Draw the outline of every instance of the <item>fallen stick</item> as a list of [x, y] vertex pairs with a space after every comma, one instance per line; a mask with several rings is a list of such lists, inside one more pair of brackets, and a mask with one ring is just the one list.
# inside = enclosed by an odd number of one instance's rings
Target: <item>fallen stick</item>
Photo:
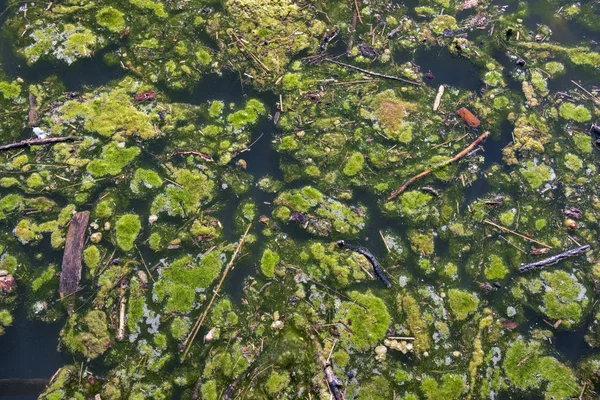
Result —
[[441, 100], [444, 93], [445, 89], [444, 85], [440, 85], [438, 92], [435, 99], [433, 107], [433, 111], [437, 111], [440, 105]]
[[505, 227], [499, 225], [487, 219], [486, 218], [483, 222], [490, 225], [495, 227], [505, 232], [510, 233], [517, 236], [529, 241], [540, 245], [545, 247], [549, 249], [552, 248], [552, 247], [544, 243], [531, 238], [509, 229]]
[[434, 166], [409, 179], [404, 185], [390, 195], [387, 199], [387, 201], [391, 201], [396, 197], [404, 192], [408, 187], [410, 185], [416, 181], [426, 177], [432, 173], [436, 169], [442, 168], [459, 160], [465, 156], [470, 152], [489, 136], [491, 132], [486, 131], [467, 147], [451, 159]]
[[90, 213], [87, 211], [83, 211], [75, 214], [71, 219], [67, 235], [61, 270], [61, 275], [60, 280], [59, 291], [61, 299], [69, 296], [77, 292], [81, 277], [82, 257], [83, 248], [85, 235]]
[[119, 323], [116, 339], [119, 341], [123, 341], [125, 337], [125, 320], [126, 300], [126, 296], [123, 294], [121, 297], [120, 302]]
[[408, 80], [400, 77], [382, 74], [361, 68], [335, 60], [327, 58], [322, 61], [326, 61], [338, 65], [351, 69], [357, 70], [358, 71], [369, 75], [392, 80], [398, 81], [417, 86], [421, 86], [421, 83]]
[[316, 337], [313, 337], [313, 341], [317, 350], [317, 357], [318, 361], [322, 368], [325, 380], [329, 390], [334, 400], [344, 400], [344, 396], [340, 389], [343, 385], [343, 384], [335, 375], [332, 368], [330, 363], [324, 358], [323, 353], [323, 349], [320, 343]]
[[9, 144], [0, 146], [0, 151], [2, 151], [26, 147], [42, 145], [51, 145], [63, 142], [66, 142], [78, 140], [76, 137], [70, 136], [65, 137], [60, 137], [41, 139], [30, 139], [19, 142]]
[[375, 258], [372, 254], [368, 252], [345, 243], [342, 239], [336, 243], [339, 247], [346, 248], [350, 250], [358, 253], [364, 256], [371, 264], [373, 268], [375, 274], [389, 289], [392, 285], [383, 274], [380, 267]]
[[540, 261], [524, 265], [519, 268], [519, 270], [521, 273], [543, 268], [547, 266], [555, 264], [565, 259], [583, 254], [592, 249], [590, 245], [585, 245], [580, 247], [574, 248]]
[[356, 14], [357, 15], [360, 22], [362, 25], [362, 19], [360, 15], [360, 12], [358, 4], [358, 0], [354, 0], [354, 2]]
[[183, 345], [187, 347], [186, 348], [180, 362], [183, 363], [192, 345], [194, 340], [198, 333], [209, 311], [217, 296], [224, 281], [243, 244], [252, 225], [252, 223], [250, 223], [247, 228], [240, 241], [231, 259], [227, 265], [221, 278], [218, 284], [208, 305], [205, 310], [199, 317]]
[[38, 125], [37, 100], [36, 96], [31, 92], [29, 92], [29, 107], [28, 122], [28, 126], [34, 126]]
[[355, 33], [357, 20], [358, 13], [356, 10], [353, 14], [353, 16], [350, 33], [350, 37], [349, 37], [347, 49], [346, 54], [350, 54], [351, 50], [352, 50], [354, 37]]

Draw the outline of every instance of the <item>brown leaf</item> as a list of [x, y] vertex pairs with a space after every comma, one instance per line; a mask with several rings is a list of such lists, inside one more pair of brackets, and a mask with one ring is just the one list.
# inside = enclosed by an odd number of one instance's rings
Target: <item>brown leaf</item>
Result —
[[516, 322], [509, 320], [504, 320], [502, 323], [503, 327], [508, 330], [511, 331], [517, 328], [518, 324]]

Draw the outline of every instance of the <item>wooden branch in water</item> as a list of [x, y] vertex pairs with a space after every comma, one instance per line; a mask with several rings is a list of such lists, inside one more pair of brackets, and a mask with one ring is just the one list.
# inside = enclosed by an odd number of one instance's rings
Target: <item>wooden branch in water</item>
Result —
[[580, 247], [568, 250], [543, 260], [521, 266], [519, 270], [521, 273], [543, 268], [547, 266], [555, 264], [565, 259], [576, 256], [584, 254], [592, 249], [590, 245], [585, 245]]
[[37, 99], [35, 95], [31, 92], [29, 92], [29, 107], [28, 122], [28, 126], [34, 126], [38, 125], [37, 103]]
[[325, 380], [331, 394], [334, 400], [344, 400], [344, 396], [342, 391], [340, 389], [344, 384], [336, 377], [330, 364], [324, 356], [324, 352], [322, 347], [320, 343], [316, 337], [313, 337], [313, 341], [317, 350], [317, 357], [318, 363], [322, 368]]
[[416, 181], [426, 177], [432, 173], [436, 169], [444, 167], [457, 161], [461, 159], [469, 153], [489, 136], [491, 132], [486, 131], [467, 147], [451, 159], [424, 171], [417, 175], [411, 178], [401, 187], [390, 195], [387, 199], [387, 201], [391, 201], [399, 195], [403, 193], [408, 187], [410, 185]]
[[25, 140], [18, 142], [0, 146], [0, 151], [2, 151], [20, 148], [33, 146], [44, 145], [51, 145], [59, 143], [73, 141], [78, 140], [78, 138], [71, 136], [65, 137], [58, 137], [42, 139], [31, 139]]
[[353, 16], [348, 44], [346, 52], [346, 54], [350, 54], [351, 51], [353, 46], [353, 42], [355, 33], [357, 20], [358, 12], [354, 10]]
[[483, 222], [487, 224], [495, 227], [505, 232], [510, 233], [517, 236], [529, 241], [540, 245], [545, 247], [549, 249], [552, 248], [552, 247], [542, 242], [538, 241], [534, 239], [521, 234], [517, 232], [507, 228], [499, 225], [487, 219], [483, 220]]
[[59, 290], [61, 299], [69, 296], [77, 292], [81, 276], [82, 256], [85, 235], [90, 213], [87, 211], [83, 211], [75, 214], [71, 219], [67, 235], [61, 271]]
[[206, 309], [199, 317], [187, 338], [184, 344], [186, 348], [180, 362], [183, 363], [185, 360], [193, 343], [193, 342], [209, 312], [211, 307], [219, 293], [221, 287], [230, 269], [238, 255], [252, 225], [252, 223], [250, 223], [239, 242], [237, 247], [231, 259], [227, 265], [221, 278]]
[[172, 154], [172, 156], [179, 156], [194, 155], [199, 157], [208, 162], [212, 162], [214, 161], [212, 157], [203, 153], [195, 151], [177, 151]]
[[126, 309], [126, 302], [127, 300], [125, 294], [123, 294], [120, 299], [120, 300], [119, 323], [116, 338], [119, 341], [123, 341], [125, 337], [125, 325], [126, 317], [125, 313]]
[[325, 61], [338, 65], [351, 69], [353, 69], [366, 74], [386, 79], [398, 81], [417, 86], [421, 86], [421, 83], [408, 80], [400, 77], [382, 74], [375, 72], [371, 71], [358, 67], [335, 60], [326, 57]]

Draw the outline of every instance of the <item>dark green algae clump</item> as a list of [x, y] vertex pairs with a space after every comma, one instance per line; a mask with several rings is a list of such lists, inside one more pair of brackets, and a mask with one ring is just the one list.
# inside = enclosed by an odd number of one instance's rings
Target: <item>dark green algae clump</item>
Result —
[[[56, 344], [74, 363], [60, 367], [40, 397], [44, 399], [243, 398], [331, 398], [323, 364], [330, 366], [348, 399], [415, 399], [597, 398], [600, 382], [597, 238], [599, 231], [597, 148], [600, 99], [592, 83], [600, 77], [600, 54], [597, 43], [578, 37], [574, 25], [594, 36], [597, 5], [553, 1], [511, 2], [503, 8], [486, 1], [420, 1], [410, 6], [385, 1], [311, 2], [241, 0], [169, 2], [154, 0], [117, 0], [105, 2], [9, 5], [1, 34], [9, 56], [0, 65], [0, 137], [3, 145], [33, 137], [72, 137], [72, 141], [0, 152], [0, 335], [11, 329], [17, 317], [63, 324]], [[90, 211], [82, 256], [83, 269], [79, 292], [61, 300], [58, 290], [62, 256], [73, 214]], [[49, 63], [66, 72], [84, 62], [121, 73], [116, 80], [71, 89], [43, 67]], [[525, 274], [518, 267], [582, 244], [593, 246], [589, 253]], [[473, 67], [476, 88], [443, 74], [433, 54]], [[386, 289], [366, 257], [336, 245], [340, 239], [373, 253], [393, 287]], [[448, 162], [486, 130], [492, 133], [486, 142], [456, 162]], [[466, 106], [482, 122], [478, 130], [470, 129], [455, 112]], [[429, 168], [433, 172], [394, 198], [387, 197], [407, 180]], [[20, 63], [41, 74], [12, 75], [9, 63]], [[235, 82], [234, 96], [209, 89], [220, 82]], [[580, 355], [565, 349], [565, 341], [579, 341]], [[399, 81], [348, 68], [344, 64], [405, 80]], [[572, 29], [577, 42], [552, 32]], [[347, 51], [337, 64], [323, 58]], [[232, 260], [233, 266], [221, 287], [220, 278]], [[253, 225], [236, 252], [247, 224]]]

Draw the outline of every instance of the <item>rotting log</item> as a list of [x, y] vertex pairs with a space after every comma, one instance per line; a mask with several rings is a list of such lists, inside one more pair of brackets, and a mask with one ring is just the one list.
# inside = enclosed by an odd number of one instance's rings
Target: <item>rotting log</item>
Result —
[[68, 136], [64, 137], [58, 137], [42, 139], [31, 139], [25, 140], [18, 142], [0, 146], [0, 151], [2, 151], [20, 148], [33, 146], [46, 145], [51, 145], [59, 143], [73, 141], [77, 140], [77, 138], [72, 136]]
[[467, 109], [463, 107], [457, 111], [458, 115], [465, 121], [465, 123], [473, 128], [477, 128], [481, 125], [480, 121], [472, 112]]
[[337, 242], [338, 246], [342, 248], [346, 248], [357, 253], [362, 255], [369, 261], [373, 268], [375, 274], [386, 286], [388, 289], [392, 286], [388, 279], [384, 276], [378, 263], [374, 256], [370, 253], [366, 251], [347, 244], [342, 240]]
[[78, 289], [81, 276], [82, 256], [84, 241], [90, 213], [86, 211], [75, 213], [71, 220], [67, 235], [62, 265], [60, 281], [60, 287], [59, 287], [61, 299], [70, 296], [75, 293]]
[[459, 153], [449, 160], [443, 162], [414, 176], [407, 181], [404, 185], [392, 193], [387, 199], [387, 201], [391, 201], [396, 197], [404, 192], [411, 184], [420, 179], [424, 178], [429, 175], [435, 170], [442, 168], [459, 160], [468, 154], [489, 136], [491, 132], [487, 131], [481, 135], [472, 143], [464, 149]]
[[518, 269], [521, 273], [543, 268], [547, 266], [555, 264], [565, 259], [576, 256], [584, 254], [592, 249], [590, 245], [585, 245], [577, 248], [571, 249], [566, 251], [542, 260], [532, 263], [523, 265]]

